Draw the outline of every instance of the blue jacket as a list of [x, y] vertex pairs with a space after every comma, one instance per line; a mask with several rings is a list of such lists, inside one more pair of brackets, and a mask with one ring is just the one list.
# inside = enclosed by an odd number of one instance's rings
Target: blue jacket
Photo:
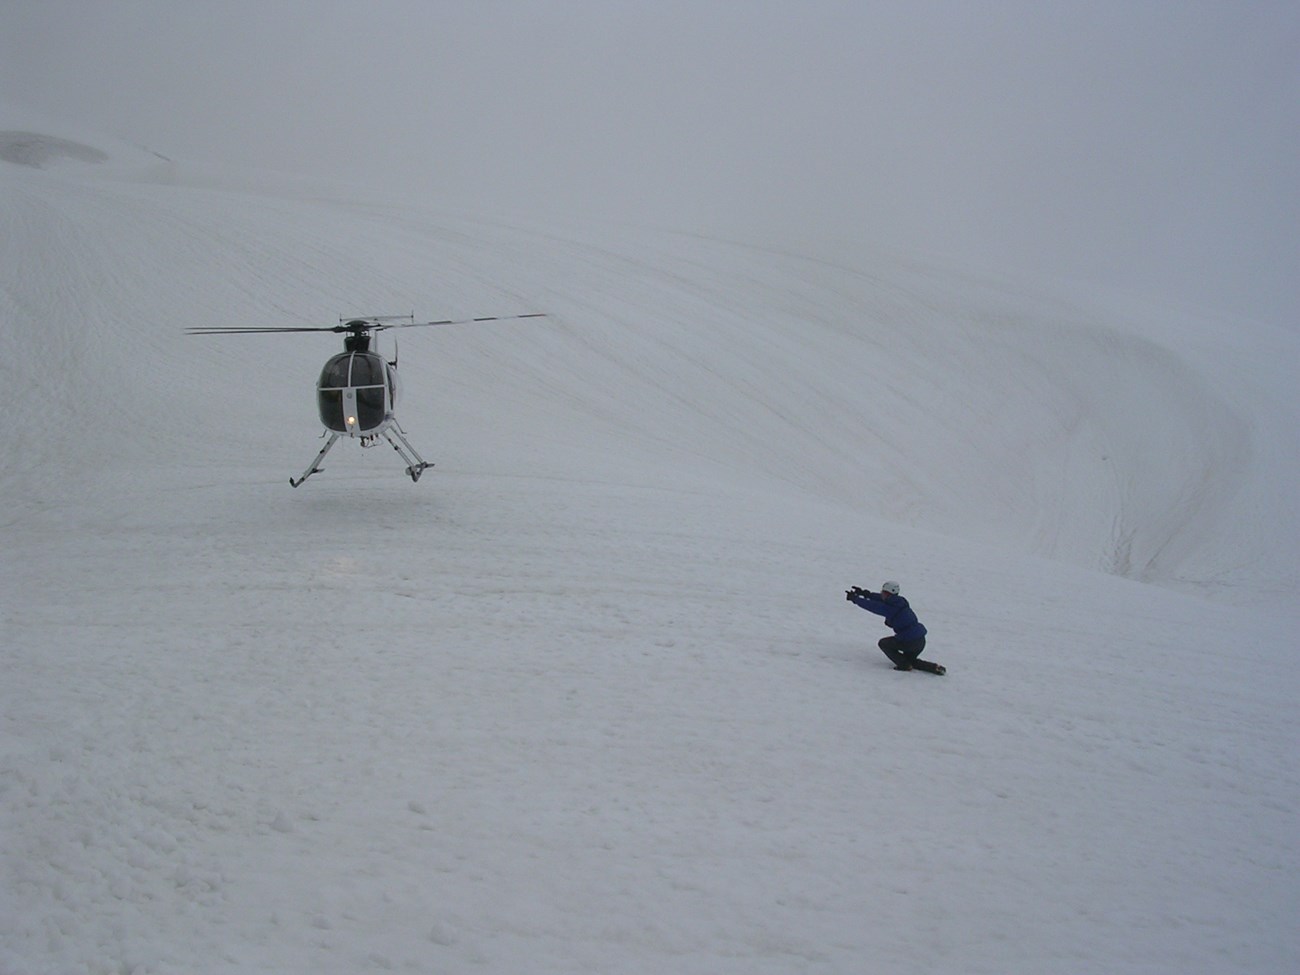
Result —
[[885, 598], [883, 594], [863, 591], [849, 596], [850, 601], [868, 611], [884, 617], [884, 623], [894, 631], [898, 639], [908, 641], [923, 639], [927, 634], [927, 630], [920, 622], [906, 599], [900, 595], [891, 595]]

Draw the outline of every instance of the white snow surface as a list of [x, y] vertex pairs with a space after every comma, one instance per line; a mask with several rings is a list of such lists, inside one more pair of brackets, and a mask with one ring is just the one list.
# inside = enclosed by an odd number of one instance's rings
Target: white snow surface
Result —
[[[1271, 973], [1300, 970], [1300, 761], [1297, 756], [1300, 427], [1296, 333], [845, 247], [763, 248], [633, 226], [542, 226], [324, 191], [320, 186], [198, 169], [58, 130], [35, 156], [0, 161], [0, 348], [7, 378], [0, 706], [0, 973], [438, 972], [443, 973]], [[412, 485], [393, 451], [338, 444], [319, 475], [291, 490], [319, 446], [312, 385], [336, 335], [184, 336], [184, 326], [333, 324], [340, 315], [408, 313], [427, 319], [547, 312], [546, 319], [399, 332], [404, 429], [434, 468]], [[873, 644], [888, 631], [842, 594], [899, 579], [949, 674], [896, 673]]]

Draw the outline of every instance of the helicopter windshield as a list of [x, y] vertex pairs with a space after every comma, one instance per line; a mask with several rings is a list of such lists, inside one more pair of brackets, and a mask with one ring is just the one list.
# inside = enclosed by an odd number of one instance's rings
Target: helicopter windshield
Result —
[[383, 419], [385, 415], [385, 402], [384, 387], [378, 387], [362, 388], [357, 390], [357, 402], [363, 424], [368, 428], [378, 425]]
[[345, 387], [349, 385], [349, 377], [352, 354], [345, 353], [334, 357], [328, 361], [322, 371], [318, 385], [320, 389], [332, 388], [336, 389]]
[[382, 386], [384, 382], [384, 362], [381, 356], [372, 353], [357, 354], [352, 357], [351, 386]]
[[386, 372], [385, 368], [386, 364], [381, 356], [373, 353], [353, 353], [345, 352], [334, 357], [328, 361], [322, 371], [318, 387], [322, 389], [330, 388], [335, 389], [349, 387], [380, 386], [384, 385]]
[[386, 381], [388, 374], [387, 365], [382, 356], [368, 352], [345, 352], [335, 356], [327, 362], [322, 370], [318, 384], [318, 402], [321, 420], [328, 429], [352, 435], [363, 434], [382, 426], [388, 415], [388, 402]]

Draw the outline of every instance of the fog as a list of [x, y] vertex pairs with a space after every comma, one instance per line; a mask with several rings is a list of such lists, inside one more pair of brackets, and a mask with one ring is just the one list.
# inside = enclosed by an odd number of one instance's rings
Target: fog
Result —
[[1300, 317], [1293, 277], [1300, 264], [1300, 9], [1290, 3], [1130, 3], [744, 2], [368, 0], [364, 2], [9, 2], [0, 7], [0, 80], [6, 99], [91, 125], [180, 161], [231, 163], [343, 179], [451, 208], [645, 222], [783, 246], [808, 240], [832, 249], [841, 241], [917, 249], [984, 267], [1058, 276], [1293, 327]]

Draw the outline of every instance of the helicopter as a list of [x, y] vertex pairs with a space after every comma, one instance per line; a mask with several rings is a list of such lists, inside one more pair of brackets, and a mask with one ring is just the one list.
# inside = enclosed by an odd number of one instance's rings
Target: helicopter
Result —
[[384, 437], [406, 464], [405, 472], [415, 483], [432, 464], [423, 460], [396, 421], [395, 410], [399, 392], [396, 350], [391, 362], [371, 347], [373, 334], [387, 329], [485, 323], [484, 322], [546, 317], [544, 313], [536, 313], [455, 320], [416, 322], [413, 314], [398, 316], [373, 316], [343, 319], [335, 326], [188, 328], [185, 334], [202, 335], [329, 332], [343, 335], [344, 351], [331, 357], [322, 368], [317, 385], [317, 407], [327, 441], [301, 476], [288, 481], [295, 489], [321, 470], [321, 461], [342, 436], [358, 440], [362, 447], [371, 447]]

